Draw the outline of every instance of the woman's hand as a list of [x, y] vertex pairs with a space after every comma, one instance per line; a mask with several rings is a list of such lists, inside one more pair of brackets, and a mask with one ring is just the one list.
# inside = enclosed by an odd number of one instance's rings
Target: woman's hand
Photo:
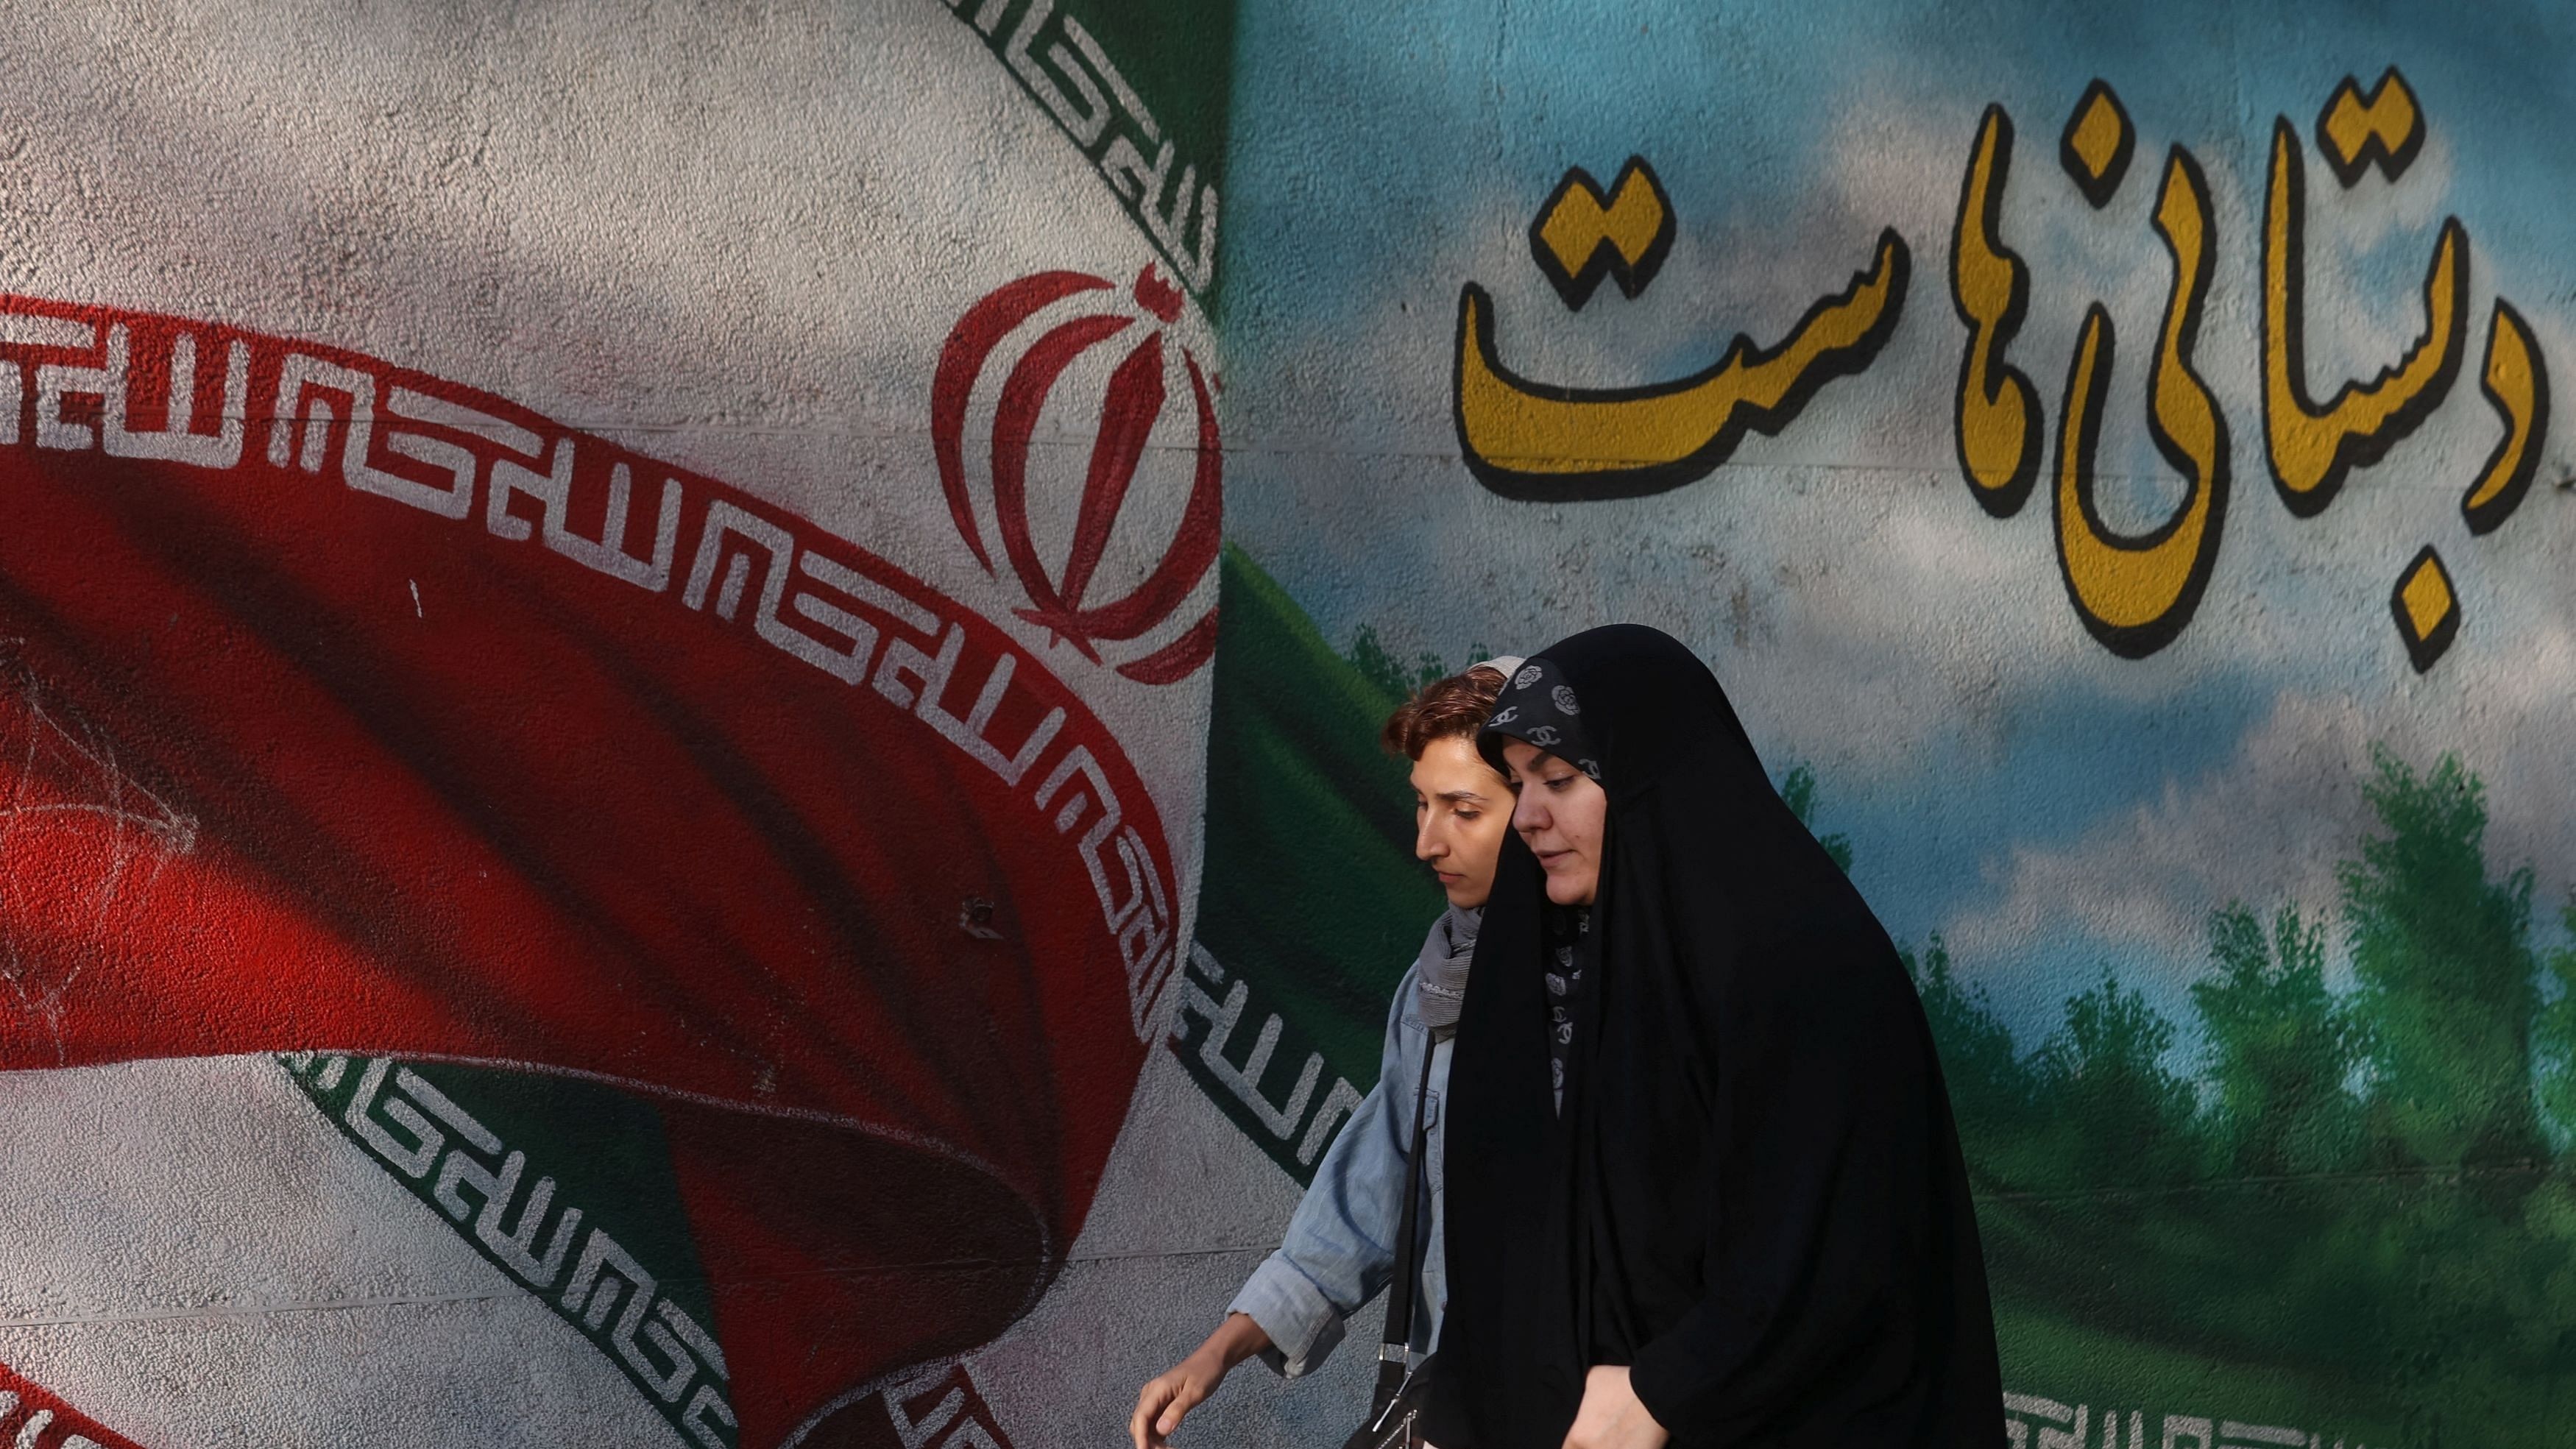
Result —
[[1233, 1312], [1203, 1344], [1180, 1363], [1143, 1386], [1130, 1426], [1134, 1449], [1165, 1449], [1186, 1414], [1214, 1393], [1228, 1372], [1243, 1360], [1271, 1346], [1266, 1332], [1248, 1315]]
[[1583, 1399], [1562, 1449], [1664, 1449], [1670, 1434], [1650, 1415], [1631, 1388], [1629, 1368], [1623, 1366], [1596, 1366], [1588, 1371]]

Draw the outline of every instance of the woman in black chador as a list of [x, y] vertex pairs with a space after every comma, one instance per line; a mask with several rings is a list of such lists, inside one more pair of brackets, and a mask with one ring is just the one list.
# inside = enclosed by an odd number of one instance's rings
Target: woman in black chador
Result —
[[1977, 1233], [1951, 1112], [1922, 1010], [1894, 948], [1863, 900], [1778, 796], [1712, 673], [1680, 643], [1647, 627], [1614, 625], [1565, 639], [1514, 673], [1479, 744], [1515, 780], [1519, 801], [1469, 979], [1449, 1095], [1448, 1312], [1430, 1440], [1446, 1449], [1653, 1449], [1657, 1446], [1998, 1446], [2003, 1440], [1997, 1353]]

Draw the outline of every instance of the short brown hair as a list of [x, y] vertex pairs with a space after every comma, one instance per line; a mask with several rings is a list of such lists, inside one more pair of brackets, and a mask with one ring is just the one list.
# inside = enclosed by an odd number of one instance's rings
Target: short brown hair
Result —
[[1500, 670], [1483, 665], [1423, 685], [1387, 719], [1379, 738], [1387, 752], [1418, 761], [1429, 744], [1444, 738], [1475, 738], [1491, 715], [1506, 681]]

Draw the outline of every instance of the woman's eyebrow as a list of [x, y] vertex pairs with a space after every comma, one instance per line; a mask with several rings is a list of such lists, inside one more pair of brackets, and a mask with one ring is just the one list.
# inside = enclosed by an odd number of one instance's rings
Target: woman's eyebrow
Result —
[[1436, 798], [1444, 801], [1459, 802], [1482, 802], [1486, 797], [1479, 792], [1470, 788], [1439, 792]]

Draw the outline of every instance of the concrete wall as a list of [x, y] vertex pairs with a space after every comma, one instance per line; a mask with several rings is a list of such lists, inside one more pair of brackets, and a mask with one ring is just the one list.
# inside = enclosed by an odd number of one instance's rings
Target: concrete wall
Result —
[[[0, 779], [0, 1405], [21, 1445], [1107, 1444], [1142, 1380], [1193, 1345], [1276, 1233], [1373, 1066], [1384, 997], [1435, 907], [1374, 725], [1412, 679], [1619, 617], [1669, 628], [1713, 662], [1783, 783], [1913, 957], [1962, 1112], [2002, 1322], [2014, 1445], [2562, 1444], [2576, 1315], [2575, 570], [2564, 396], [2576, 355], [2562, 130], [2576, 31], [2550, 12], [2140, 6], [1400, 6], [877, 0], [846, 6], [15, 6], [0, 63]], [[1295, 1385], [1248, 1367], [1191, 1424], [1204, 1444], [1339, 1443], [1367, 1365], [1350, 1351]]]

